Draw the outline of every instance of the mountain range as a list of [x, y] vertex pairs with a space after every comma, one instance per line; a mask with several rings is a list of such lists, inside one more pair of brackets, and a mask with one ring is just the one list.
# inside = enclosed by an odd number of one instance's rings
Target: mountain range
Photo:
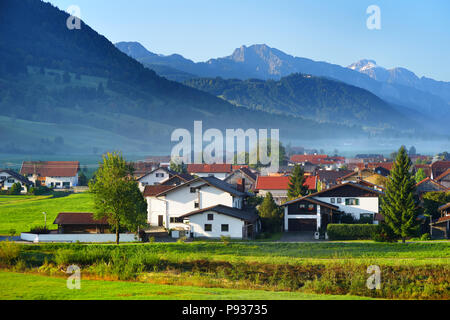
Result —
[[[115, 45], [121, 50], [151, 68], [155, 65], [171, 67], [194, 77], [221, 77], [227, 79], [238, 79], [245, 80], [254, 78], [263, 80], [272, 79], [277, 80], [294, 73], [299, 73], [338, 80], [367, 90], [390, 103], [405, 107], [430, 116], [438, 120], [450, 113], [450, 83], [437, 81], [427, 78], [418, 78], [410, 71], [400, 68], [385, 71], [390, 74], [388, 78], [380, 68], [370, 68], [371, 63], [367, 59], [348, 67], [333, 64], [290, 55], [264, 44], [248, 46], [242, 46], [238, 48], [229, 56], [196, 63], [177, 54], [166, 56], [155, 54], [144, 48], [140, 43], [132, 42], [120, 42]], [[186, 77], [180, 78], [171, 77], [177, 81], [187, 81]]]
[[[192, 129], [194, 120], [202, 120], [205, 131], [209, 127], [221, 129], [234, 128], [281, 128], [281, 138], [298, 139], [359, 138], [380, 133], [364, 131], [363, 124], [351, 125], [318, 121], [300, 116], [273, 113], [245, 106], [240, 107], [214, 95], [181, 83], [166, 79], [118, 49], [106, 38], [82, 22], [81, 29], [68, 30], [66, 23], [69, 15], [50, 4], [39, 0], [2, 0], [0, 26], [0, 134], [4, 148], [9, 153], [43, 154], [58, 153], [97, 153], [119, 149], [125, 152], [170, 152], [170, 139], [172, 131], [177, 128]], [[154, 63], [160, 66], [160, 70], [190, 77], [190, 72], [160, 63]], [[381, 132], [383, 136], [400, 135], [404, 129], [390, 125]], [[154, 61], [169, 59], [175, 63], [181, 63], [186, 59], [175, 55], [170, 57], [153, 56]], [[140, 51], [147, 57], [147, 51]]]

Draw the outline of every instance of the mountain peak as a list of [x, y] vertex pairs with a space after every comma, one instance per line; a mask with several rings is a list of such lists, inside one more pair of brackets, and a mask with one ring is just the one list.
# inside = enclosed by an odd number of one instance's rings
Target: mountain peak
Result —
[[348, 68], [354, 70], [361, 72], [362, 72], [365, 70], [371, 69], [374, 68], [382, 68], [378, 66], [375, 60], [366, 59], [362, 59], [350, 65]]
[[137, 42], [119, 42], [114, 45], [119, 49], [119, 50], [136, 59], [147, 57], [150, 55], [152, 56], [156, 56], [157, 55], [153, 53], [146, 49], [141, 43]]

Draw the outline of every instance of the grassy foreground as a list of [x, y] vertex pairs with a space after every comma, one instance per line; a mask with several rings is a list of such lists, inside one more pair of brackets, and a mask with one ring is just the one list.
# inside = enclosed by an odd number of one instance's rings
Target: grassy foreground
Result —
[[215, 288], [205, 288], [190, 286], [183, 286], [163, 285], [147, 283], [116, 281], [85, 280], [81, 279], [81, 290], [71, 290], [67, 288], [67, 280], [63, 278], [51, 277], [41, 275], [0, 272], [0, 281], [1, 285], [0, 300], [83, 300], [171, 300], [177, 299], [184, 300], [320, 300], [324, 299], [335, 300], [362, 299], [360, 297], [310, 294], [295, 292], [276, 292], [260, 290], [246, 290]]
[[42, 212], [47, 212], [47, 226], [51, 229], [55, 229], [58, 227], [52, 223], [59, 212], [91, 212], [93, 204], [91, 195], [88, 193], [81, 193], [79, 194], [73, 194], [63, 197], [41, 196], [20, 196], [0, 195], [0, 235], [9, 235], [10, 229], [15, 229], [18, 234], [29, 231], [32, 227], [44, 225], [44, 217]]
[[[156, 285], [168, 285], [172, 288], [191, 286], [200, 289], [228, 289], [239, 298], [244, 299], [239, 292], [249, 290], [257, 294], [264, 292], [284, 292], [287, 298], [290, 294], [308, 294], [354, 296], [390, 299], [450, 299], [450, 243], [409, 243], [405, 244], [355, 243], [210, 243], [132, 244], [117, 245], [53, 244], [25, 245], [3, 242], [0, 246], [0, 269], [4, 271], [37, 274], [53, 277], [66, 277], [65, 270], [71, 265], [79, 266], [84, 279], [99, 280], [128, 281], [122, 286], [131, 286], [141, 283]], [[379, 266], [381, 281], [381, 289], [373, 290], [367, 287], [368, 266]], [[18, 286], [19, 291], [27, 292], [26, 288]], [[104, 294], [99, 291], [98, 299]]]

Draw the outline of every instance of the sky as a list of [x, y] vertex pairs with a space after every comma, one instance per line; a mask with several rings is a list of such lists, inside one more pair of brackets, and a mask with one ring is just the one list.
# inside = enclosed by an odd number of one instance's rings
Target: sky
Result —
[[[49, 0], [52, 4], [65, 11], [72, 4], [79, 7], [82, 20], [113, 43], [121, 41], [138, 41], [152, 52], [166, 55], [176, 53], [197, 62], [230, 55], [237, 48], [243, 45], [266, 44], [292, 55], [347, 66], [363, 58], [375, 60], [378, 65], [388, 68], [403, 67], [415, 72], [419, 77], [424, 76], [443, 81], [450, 81], [450, 1], [445, 0], [223, 0], [72, 0]], [[367, 20], [371, 15], [366, 12], [371, 4], [380, 8], [380, 29], [369, 30]]]

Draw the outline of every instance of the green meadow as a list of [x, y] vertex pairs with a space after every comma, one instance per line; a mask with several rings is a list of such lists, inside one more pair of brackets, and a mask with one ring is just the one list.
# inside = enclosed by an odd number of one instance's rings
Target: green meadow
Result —
[[67, 279], [60, 277], [50, 277], [41, 275], [6, 272], [0, 272], [0, 281], [2, 289], [0, 295], [1, 300], [117, 300], [324, 300], [337, 300], [362, 299], [362, 297], [341, 295], [328, 295], [310, 294], [298, 292], [282, 292], [259, 290], [247, 290], [216, 288], [206, 288], [191, 286], [166, 285], [136, 282], [114, 281], [86, 280], [81, 277], [80, 290], [71, 290], [67, 288]]
[[92, 211], [93, 202], [89, 193], [81, 193], [79, 194], [72, 194], [64, 196], [20, 196], [0, 195], [0, 235], [9, 235], [11, 229], [15, 229], [17, 234], [24, 232], [28, 232], [33, 226], [44, 226], [44, 217], [43, 212], [47, 212], [47, 226], [51, 229], [55, 229], [58, 227], [52, 223], [59, 212], [88, 212]]

